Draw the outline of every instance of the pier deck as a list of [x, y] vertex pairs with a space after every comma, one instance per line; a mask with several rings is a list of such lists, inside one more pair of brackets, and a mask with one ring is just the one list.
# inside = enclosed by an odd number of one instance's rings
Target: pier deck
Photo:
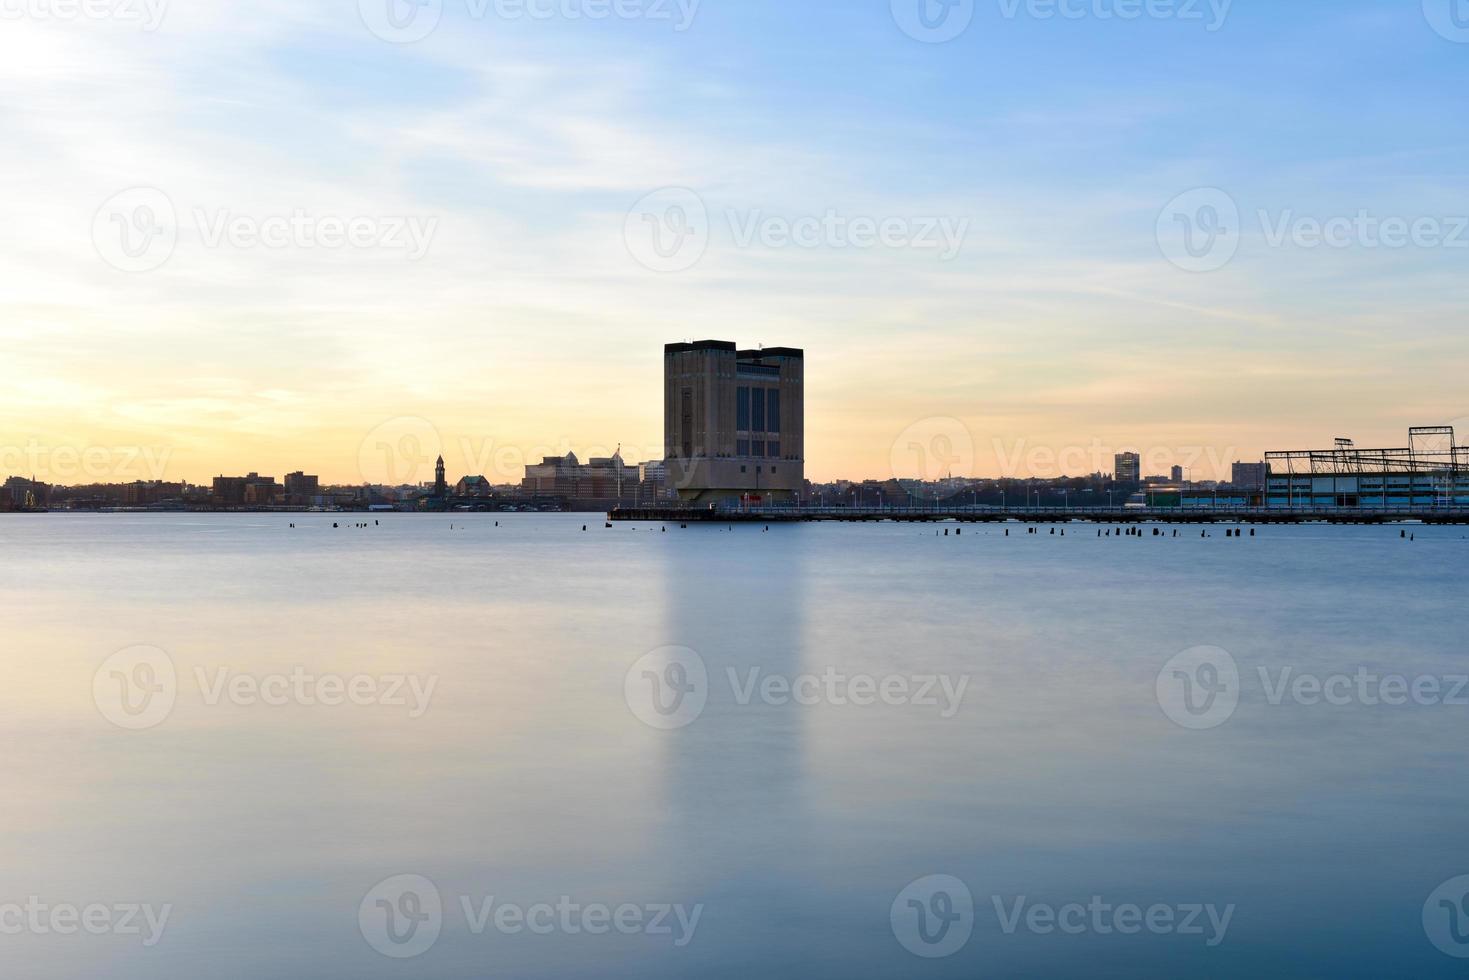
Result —
[[1151, 523], [1186, 524], [1356, 524], [1377, 525], [1412, 522], [1439, 525], [1469, 525], [1469, 507], [1428, 507], [1400, 510], [1273, 508], [1078, 508], [896, 507], [879, 508], [823, 507], [752, 507], [735, 510], [665, 506], [615, 509], [607, 515], [610, 521], [635, 522], [701, 523], [886, 522], [935, 523], [939, 522], [1052, 524], [1069, 523], [1122, 524]]

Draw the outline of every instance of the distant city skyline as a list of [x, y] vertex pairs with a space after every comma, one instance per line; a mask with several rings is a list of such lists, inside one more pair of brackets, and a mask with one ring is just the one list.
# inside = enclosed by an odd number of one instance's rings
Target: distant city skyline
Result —
[[[173, 482], [207, 485], [218, 476], [311, 471], [325, 485], [423, 486], [433, 484], [436, 459], [442, 456], [450, 473], [484, 477], [492, 484], [520, 484], [526, 466], [571, 453], [584, 460], [617, 455], [629, 466], [663, 461], [660, 446], [578, 444], [569, 440], [525, 446], [502, 443], [475, 433], [454, 439], [423, 440], [430, 428], [420, 416], [385, 421], [364, 438], [345, 462], [341, 450], [304, 450], [305, 456], [274, 449], [240, 458], [214, 454], [184, 455], [177, 448], [93, 443], [51, 446], [33, 435], [0, 451], [0, 477], [20, 477], [69, 487], [94, 483]], [[987, 442], [952, 418], [920, 419], [882, 448], [889, 461], [876, 472], [844, 472], [806, 460], [806, 479], [814, 483], [910, 480], [936, 482], [948, 477], [979, 480], [1079, 478], [1116, 472], [1118, 455], [1138, 455], [1137, 477], [1169, 477], [1179, 468], [1193, 482], [1228, 482], [1240, 465], [1259, 465], [1267, 452], [1318, 447], [1331, 441], [1324, 435], [1304, 436], [1296, 443], [1267, 446], [1252, 455], [1232, 445], [1141, 445], [1137, 440], [1111, 444], [1095, 436], [1086, 442], [1054, 443], [1020, 437], [1011, 443], [994, 436]], [[185, 470], [186, 460], [205, 456], [218, 461], [213, 468]], [[1357, 442], [1398, 446], [1406, 441], [1400, 433]], [[938, 453], [914, 454], [914, 433], [924, 447], [941, 447]], [[1469, 436], [1469, 419], [1458, 419], [1458, 432]], [[922, 460], [907, 468], [897, 462], [922, 456]], [[969, 432], [972, 445], [959, 441]], [[956, 465], [941, 466], [946, 457]]]

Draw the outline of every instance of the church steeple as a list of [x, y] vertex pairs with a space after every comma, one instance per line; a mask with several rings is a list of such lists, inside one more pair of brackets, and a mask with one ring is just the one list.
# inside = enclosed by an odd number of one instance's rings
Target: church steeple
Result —
[[441, 454], [437, 459], [435, 471], [435, 488], [434, 495], [438, 498], [442, 498], [447, 496], [447, 486], [445, 470], [445, 463]]

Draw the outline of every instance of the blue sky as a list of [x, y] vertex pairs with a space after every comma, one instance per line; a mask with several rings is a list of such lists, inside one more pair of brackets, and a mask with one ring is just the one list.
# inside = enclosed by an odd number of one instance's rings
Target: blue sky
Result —
[[[1075, 17], [1044, 17], [1045, 1], [975, 0], [968, 28], [947, 43], [922, 43], [899, 26], [923, 0], [789, 3], [701, 0], [684, 31], [677, 1], [624, 0], [629, 18], [572, 19], [590, 0], [557, 0], [550, 18], [477, 15], [469, 0], [444, 0], [437, 28], [415, 43], [388, 43], [368, 28], [392, 0], [251, 4], [174, 0], [152, 31], [129, 21], [130, 0], [109, 18], [62, 21], [28, 0], [0, 34], [0, 118], [10, 210], [0, 324], [14, 353], [1, 368], [0, 442], [14, 450], [137, 446], [167, 449], [171, 478], [204, 479], [219, 470], [312, 468], [349, 483], [365, 477], [360, 450], [377, 430], [427, 423], [455, 470], [515, 480], [516, 460], [566, 448], [657, 456], [661, 343], [698, 336], [808, 348], [808, 472], [815, 477], [893, 476], [913, 430], [964, 442], [949, 470], [995, 476], [1034, 449], [1135, 448], [1224, 459], [1354, 437], [1401, 444], [1408, 426], [1469, 418], [1462, 323], [1469, 241], [1464, 165], [1469, 36], [1438, 16], [1448, 1], [1234, 3], [1197, 14], [1117, 19], [1129, 0], [1068, 2]], [[634, 241], [649, 194], [661, 221], [668, 187], [692, 191], [703, 210], [702, 251], [674, 269], [651, 269]], [[1207, 272], [1180, 268], [1169, 203], [1196, 189], [1218, 189], [1239, 213], [1229, 251], [1204, 257]], [[245, 231], [298, 212], [306, 224], [364, 219], [378, 237], [341, 249], [209, 233], [238, 220]], [[106, 240], [144, 199], [172, 212], [177, 240], [136, 268]], [[778, 230], [826, 216], [893, 224], [894, 241], [859, 248], [822, 230], [808, 247], [789, 244]], [[1337, 247], [1312, 244], [1311, 224], [1361, 216], [1422, 228], [1403, 248], [1374, 247], [1355, 226]], [[428, 233], [422, 255], [395, 246], [391, 225], [412, 218]], [[928, 222], [964, 232], [957, 251], [922, 246]]]

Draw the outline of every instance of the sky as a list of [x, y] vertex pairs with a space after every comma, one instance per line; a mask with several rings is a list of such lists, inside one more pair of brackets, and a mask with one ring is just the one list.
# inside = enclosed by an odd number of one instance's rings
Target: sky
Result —
[[515, 483], [525, 462], [550, 454], [662, 456], [662, 344], [704, 338], [806, 349], [807, 477], [1045, 476], [1111, 470], [1113, 452], [1141, 450], [1148, 473], [1183, 464], [1196, 479], [1228, 474], [1228, 462], [1355, 437], [1359, 445], [1405, 445], [1409, 426], [1460, 422], [1468, 442], [1469, 176], [1469, 3], [1464, 0], [386, 0], [0, 0], [0, 170], [7, 216], [0, 230], [0, 472], [74, 483], [305, 471], [339, 483], [422, 481], [441, 451], [451, 472]]

